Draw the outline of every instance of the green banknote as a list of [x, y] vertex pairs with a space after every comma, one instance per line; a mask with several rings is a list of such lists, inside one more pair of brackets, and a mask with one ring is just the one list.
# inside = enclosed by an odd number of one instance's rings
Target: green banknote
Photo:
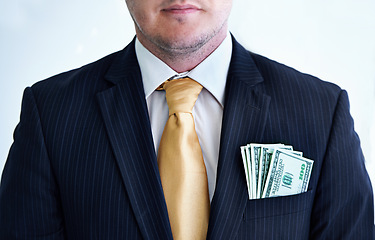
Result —
[[246, 146], [241, 146], [241, 154], [243, 161], [243, 163], [245, 171], [246, 178], [248, 191], [249, 197], [249, 199], [252, 199], [252, 193], [250, 180], [251, 172], [251, 168], [249, 168], [249, 166], [248, 161], [251, 160], [247, 158], [246, 153]]
[[262, 144], [252, 143], [241, 147], [241, 152], [248, 190], [249, 199], [255, 199], [297, 194], [307, 191], [308, 183], [310, 178], [313, 161], [303, 157], [303, 152], [294, 151], [292, 146], [281, 144]]
[[259, 162], [259, 172], [258, 174], [259, 176], [257, 184], [257, 198], [261, 198], [263, 191], [270, 164], [272, 157], [273, 153], [276, 148], [280, 149], [289, 150], [293, 150], [293, 147], [282, 144], [263, 144], [261, 150], [261, 152]]
[[291, 195], [306, 192], [310, 178], [311, 173], [313, 165], [313, 161], [290, 151], [286, 151], [281, 149], [275, 149], [272, 158], [270, 165], [271, 167], [270, 171], [267, 177], [262, 196], [262, 198]]

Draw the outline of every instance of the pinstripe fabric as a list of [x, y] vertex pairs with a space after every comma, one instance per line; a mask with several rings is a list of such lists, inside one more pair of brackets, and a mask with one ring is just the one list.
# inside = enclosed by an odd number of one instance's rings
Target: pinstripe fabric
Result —
[[[132, 42], [128, 47], [87, 66], [52, 77], [25, 90], [20, 122], [15, 131], [14, 140], [3, 174], [0, 189], [0, 239], [172, 239], [167, 212], [157, 167], [141, 77]], [[373, 239], [373, 197], [358, 138], [354, 131], [346, 92], [333, 85], [246, 51], [233, 38], [234, 44], [232, 60], [227, 82], [216, 190], [212, 202], [207, 239]], [[315, 161], [308, 192], [298, 195], [256, 200], [247, 200], [246, 182], [238, 146], [251, 142], [289, 144]]]
[[0, 212], [0, 227], [1, 239], [45, 237], [47, 239], [57, 239], [65, 237], [69, 239], [135, 239], [139, 238], [152, 239], [171, 239], [168, 219], [156, 163], [156, 158], [151, 136], [142, 84], [133, 45], [123, 51], [85, 67], [56, 76], [26, 89], [23, 104], [21, 121], [15, 133], [15, 141], [10, 152], [1, 183]]
[[[370, 182], [364, 166], [364, 161], [358, 137], [354, 131], [346, 93], [334, 85], [304, 74], [260, 56], [249, 53], [236, 43], [233, 50], [232, 62], [227, 83], [220, 154], [216, 192], [213, 199], [208, 238], [215, 239], [373, 239], [373, 197]], [[273, 143], [283, 143], [293, 145], [296, 150], [303, 151], [305, 156], [315, 161], [308, 192], [293, 196], [254, 200], [247, 200], [246, 186], [240, 154], [236, 149], [250, 142]]]

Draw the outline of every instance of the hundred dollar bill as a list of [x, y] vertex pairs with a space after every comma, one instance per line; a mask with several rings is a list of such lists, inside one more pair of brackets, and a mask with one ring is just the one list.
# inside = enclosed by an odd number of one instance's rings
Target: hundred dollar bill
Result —
[[268, 166], [266, 166], [267, 162], [266, 164], [267, 149], [278, 146], [277, 147], [281, 146], [283, 145], [273, 144], [262, 144], [260, 150], [260, 152], [258, 160], [258, 177], [256, 193], [256, 197], [259, 198], [261, 197], [261, 193], [263, 189], [262, 189], [264, 174], [267, 170]]
[[252, 171], [252, 188], [253, 186], [252, 192], [254, 200], [256, 197], [257, 199], [257, 190], [259, 175], [259, 161], [261, 153], [262, 144], [250, 144], [250, 146], [249, 150], [251, 154], [251, 159], [252, 159], [251, 163]]
[[250, 144], [247, 144], [245, 153], [246, 151], [246, 156], [248, 160], [249, 176], [249, 182], [251, 193], [250, 191], [251, 199], [254, 199], [256, 196], [256, 190], [254, 170], [254, 164], [253, 166], [254, 159], [251, 153], [251, 149]]
[[282, 144], [263, 144], [261, 148], [261, 151], [259, 161], [259, 166], [257, 188], [257, 198], [261, 198], [263, 192], [264, 186], [268, 172], [273, 153], [275, 148], [277, 148], [287, 150], [293, 150], [293, 147]]
[[242, 146], [240, 147], [241, 151], [241, 155], [243, 160], [243, 163], [245, 171], [247, 185], [248, 191], [249, 199], [252, 199], [252, 192], [250, 182], [250, 173], [251, 169], [249, 169], [248, 160], [246, 154], [246, 146]]
[[270, 166], [271, 168], [268, 174], [263, 193], [262, 198], [278, 196], [282, 196], [296, 194], [306, 192], [310, 178], [313, 162], [312, 160], [299, 156], [292, 152], [279, 149], [275, 149], [271, 161]]

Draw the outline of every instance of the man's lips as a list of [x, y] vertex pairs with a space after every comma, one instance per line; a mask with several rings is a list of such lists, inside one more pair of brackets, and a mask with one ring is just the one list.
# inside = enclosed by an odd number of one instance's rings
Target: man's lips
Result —
[[193, 5], [173, 5], [163, 9], [161, 10], [164, 12], [176, 14], [185, 14], [192, 13], [196, 12], [200, 10], [199, 8]]

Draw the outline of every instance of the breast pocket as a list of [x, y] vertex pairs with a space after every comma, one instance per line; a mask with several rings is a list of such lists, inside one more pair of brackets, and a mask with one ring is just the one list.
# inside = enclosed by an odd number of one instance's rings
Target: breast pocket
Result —
[[257, 218], [266, 218], [268, 217], [286, 215], [296, 213], [311, 208], [313, 195], [313, 190], [306, 191], [308, 192], [295, 195], [278, 197], [267, 198], [261, 199], [252, 200], [248, 201], [246, 208], [244, 217], [245, 221]]
[[310, 190], [304, 193], [295, 195], [269, 198], [253, 200], [248, 200], [244, 214], [244, 220], [239, 230], [238, 239], [301, 239], [307, 239], [309, 234], [310, 218], [314, 195], [314, 190]]

